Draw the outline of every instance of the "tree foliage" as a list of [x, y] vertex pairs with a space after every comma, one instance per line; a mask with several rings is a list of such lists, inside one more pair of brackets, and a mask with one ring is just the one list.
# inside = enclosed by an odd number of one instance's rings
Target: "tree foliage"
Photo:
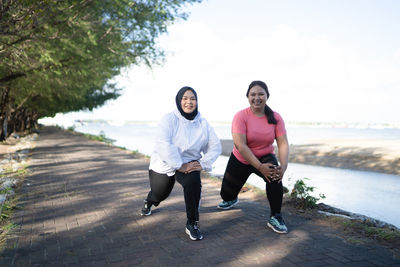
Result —
[[[110, 82], [114, 76], [118, 75], [123, 67], [133, 64], [146, 64], [150, 66], [155, 63], [159, 63], [163, 58], [163, 53], [156, 45], [156, 37], [167, 31], [167, 27], [178, 18], [185, 19], [188, 15], [182, 11], [182, 6], [202, 0], [155, 0], [151, 1], [115, 0], [0, 0], [0, 58], [1, 122], [14, 130], [18, 123], [12, 114], [25, 113], [23, 125], [35, 124], [38, 118], [46, 116], [54, 116], [56, 113], [92, 109], [103, 104], [106, 100], [118, 98], [120, 89]], [[2, 135], [6, 134], [3, 127]]]

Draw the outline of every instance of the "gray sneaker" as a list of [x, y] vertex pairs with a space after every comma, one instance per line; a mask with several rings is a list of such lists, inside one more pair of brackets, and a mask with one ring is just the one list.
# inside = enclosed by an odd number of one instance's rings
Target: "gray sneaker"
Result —
[[229, 209], [231, 208], [239, 202], [238, 198], [235, 199], [230, 201], [222, 201], [222, 202], [218, 204], [217, 208], [219, 209], [223, 209], [224, 210]]
[[187, 223], [186, 226], [185, 232], [189, 235], [190, 239], [194, 241], [201, 240], [203, 239], [203, 235], [199, 228], [198, 223], [196, 222], [193, 224]]
[[283, 218], [282, 218], [281, 214], [276, 214], [273, 216], [271, 216], [267, 223], [267, 226], [271, 228], [274, 231], [278, 233], [283, 234], [288, 233], [288, 229], [284, 222]]
[[147, 216], [151, 215], [151, 209], [152, 205], [151, 201], [150, 203], [146, 200], [144, 200], [144, 202], [143, 206], [141, 210], [141, 216]]

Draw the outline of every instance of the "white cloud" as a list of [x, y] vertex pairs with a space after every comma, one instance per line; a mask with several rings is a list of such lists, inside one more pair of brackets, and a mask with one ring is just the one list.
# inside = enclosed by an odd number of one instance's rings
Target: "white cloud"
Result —
[[[123, 120], [157, 120], [166, 112], [174, 108], [174, 97], [180, 87], [187, 85], [194, 87], [199, 95], [199, 109], [210, 121], [230, 121], [236, 111], [247, 106], [245, 95], [248, 84], [253, 80], [258, 79], [266, 81], [269, 86], [271, 95], [270, 105], [290, 121], [362, 121], [387, 119], [394, 120], [387, 108], [378, 109], [376, 97], [385, 98], [383, 91], [397, 93], [399, 66], [383, 62], [371, 61], [367, 58], [361, 59], [352, 54], [352, 51], [336, 42], [327, 33], [313, 36], [302, 34], [295, 28], [282, 24], [276, 26], [272, 32], [262, 32], [256, 35], [245, 34], [234, 41], [218, 36], [208, 24], [188, 21], [171, 27], [169, 36], [160, 37], [160, 45], [169, 52], [165, 66], [155, 66], [152, 71], [144, 67], [135, 67], [130, 70], [128, 75], [119, 79], [121, 85], [126, 86], [125, 95], [94, 112], [96, 117], [109, 118], [117, 117]], [[395, 58], [399, 58], [400, 52], [397, 52]]]

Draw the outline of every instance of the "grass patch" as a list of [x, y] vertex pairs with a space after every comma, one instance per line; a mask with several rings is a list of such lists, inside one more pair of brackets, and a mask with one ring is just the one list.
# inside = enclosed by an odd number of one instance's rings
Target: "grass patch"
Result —
[[98, 141], [105, 143], [109, 145], [113, 145], [116, 140], [106, 137], [104, 132], [102, 131], [98, 134], [100, 135], [95, 135], [84, 133], [83, 135], [87, 137], [88, 139]]
[[15, 228], [19, 226], [13, 222], [12, 222], [11, 218], [14, 212], [18, 209], [17, 205], [19, 197], [18, 195], [14, 195], [10, 197], [2, 204], [1, 208], [0, 225], [0, 252], [4, 247], [6, 243], [7, 237], [7, 235]]
[[7, 237], [7, 236], [13, 229], [18, 227], [19, 226], [11, 222], [10, 222], [2, 226], [0, 234], [0, 251], [2, 251], [3, 250], [6, 243]]
[[4, 167], [3, 165], [4, 170], [2, 174], [0, 174], [0, 178], [8, 177], [12, 176], [13, 178], [17, 178], [26, 176], [28, 173], [28, 169], [29, 165], [27, 164], [19, 164], [19, 168], [16, 170], [14, 170], [12, 166], [10, 166]]
[[69, 131], [74, 132], [75, 130], [75, 126], [71, 126], [66, 129]]
[[12, 188], [6, 187], [8, 188], [4, 188], [0, 190], [0, 194], [10, 194], [8, 193], [12, 192]]
[[389, 243], [396, 242], [399, 246], [400, 249], [400, 231], [392, 228], [386, 227], [378, 227], [370, 225], [366, 222], [354, 221], [343, 220], [342, 223], [346, 231], [353, 231], [361, 234], [368, 237], [382, 241], [391, 242]]
[[343, 232], [343, 236], [346, 240], [346, 241], [354, 244], [358, 244], [368, 242], [376, 242], [388, 248], [392, 249], [393, 253], [399, 257], [400, 257], [400, 229], [394, 228], [387, 226], [383, 227], [374, 225], [371, 221], [364, 221], [356, 219], [352, 219], [334, 216], [326, 216], [317, 214], [312, 217], [315, 218], [319, 218], [328, 223], [330, 227], [336, 228]]
[[9, 175], [14, 173], [12, 166], [8, 166], [4, 167], [3, 165], [3, 172], [4, 173], [0, 174], [0, 178], [6, 177], [9, 176]]
[[2, 228], [7, 231], [8, 231], [17, 227], [18, 227], [18, 225], [11, 222], [7, 224]]
[[364, 243], [363, 240], [362, 240], [358, 238], [351, 237], [347, 239], [347, 242], [357, 245], [363, 244]]
[[[0, 194], [7, 196], [3, 203], [0, 204], [0, 252], [4, 248], [9, 233], [18, 226], [12, 220], [13, 215], [16, 210], [21, 207], [17, 205], [21, 196], [20, 193], [20, 189], [22, 184], [25, 179], [29, 174], [29, 163], [20, 163], [22, 162], [14, 163], [8, 162], [1, 166], [4, 169], [0, 177], [1, 180], [10, 179], [15, 180], [14, 184], [1, 189]], [[31, 153], [28, 153], [27, 162], [30, 159]], [[14, 145], [18, 144], [22, 139], [19, 139]], [[32, 143], [28, 149], [30, 150], [33, 148]]]

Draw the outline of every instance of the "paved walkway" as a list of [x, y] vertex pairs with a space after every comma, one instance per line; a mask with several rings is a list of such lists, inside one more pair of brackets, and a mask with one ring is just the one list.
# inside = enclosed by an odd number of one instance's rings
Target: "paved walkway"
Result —
[[45, 128], [40, 135], [32, 156], [30, 176], [25, 180], [22, 190], [21, 209], [15, 213], [14, 222], [19, 226], [1, 254], [0, 266], [202, 266], [206, 265], [231, 266], [400, 266], [400, 259], [393, 258], [391, 251], [375, 244], [354, 244], [345, 242], [334, 229], [315, 224], [301, 216], [293, 214], [284, 214], [291, 233], [279, 236], [264, 227], [269, 210], [267, 202], [252, 201], [248, 198], [241, 198], [241, 202], [232, 210], [220, 211], [216, 209], [219, 198], [218, 188], [212, 180], [204, 178], [201, 208], [201, 228], [205, 235], [202, 241], [192, 242], [185, 233], [185, 210], [181, 186], [176, 184], [171, 196], [148, 217], [141, 217], [138, 212], [148, 191], [148, 159], [140, 158], [119, 149], [107, 146], [55, 128]]

